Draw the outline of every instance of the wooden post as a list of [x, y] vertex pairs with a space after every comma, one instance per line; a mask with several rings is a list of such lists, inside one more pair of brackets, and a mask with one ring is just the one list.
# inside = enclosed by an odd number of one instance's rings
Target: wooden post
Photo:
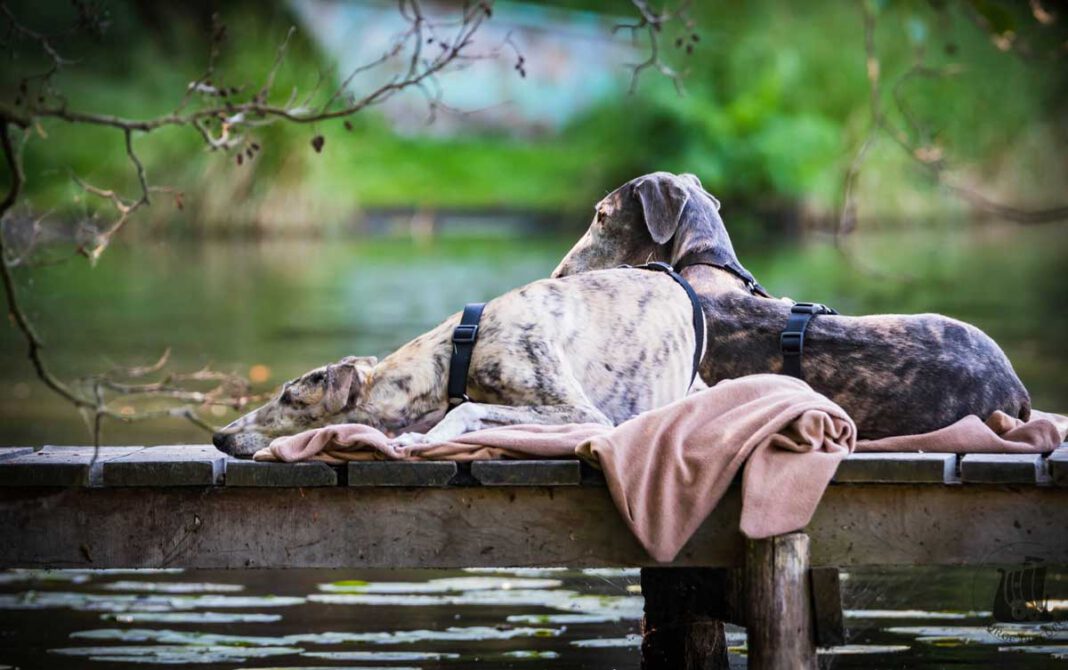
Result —
[[816, 669], [817, 665], [815, 648], [809, 576], [809, 537], [803, 533], [797, 532], [761, 540], [748, 540], [746, 550], [745, 605], [747, 611], [748, 665], [752, 670]]
[[643, 568], [641, 572], [642, 593], [645, 599], [645, 616], [643, 620], [642, 670], [725, 670], [729, 668], [725, 633], [723, 621], [731, 619], [728, 600], [729, 575], [726, 569], [688, 568]]

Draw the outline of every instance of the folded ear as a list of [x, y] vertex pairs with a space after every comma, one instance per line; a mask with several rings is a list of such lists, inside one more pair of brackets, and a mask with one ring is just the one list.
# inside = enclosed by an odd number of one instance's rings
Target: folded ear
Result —
[[641, 204], [646, 224], [653, 240], [658, 244], [666, 243], [676, 233], [683, 210], [689, 198], [689, 193], [680, 180], [672, 175], [654, 175], [635, 183], [634, 191]]
[[712, 202], [717, 211], [720, 209], [721, 205], [719, 200], [705, 189], [697, 176], [691, 173], [685, 173], [680, 175], [680, 178], [687, 180], [692, 185], [701, 190]]
[[326, 374], [326, 390], [323, 405], [328, 414], [337, 414], [344, 410], [359, 394], [360, 390], [368, 379], [373, 368], [379, 360], [374, 356], [362, 357], [348, 356], [335, 364], [327, 365]]

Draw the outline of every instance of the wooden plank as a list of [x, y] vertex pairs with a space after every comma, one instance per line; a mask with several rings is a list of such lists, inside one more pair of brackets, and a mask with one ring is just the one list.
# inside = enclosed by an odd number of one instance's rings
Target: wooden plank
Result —
[[0, 450], [0, 461], [20, 455], [27, 454], [33, 451], [33, 448], [29, 447], [2, 447]]
[[426, 462], [366, 461], [350, 462], [347, 467], [348, 487], [440, 487], [447, 486], [457, 474], [457, 463], [449, 461]]
[[326, 463], [318, 462], [285, 463], [269, 462], [260, 462], [231, 458], [226, 461], [225, 476], [225, 486], [230, 487], [287, 487], [291, 488], [333, 486], [339, 484], [336, 470]]
[[1057, 486], [1068, 487], [1068, 443], [1054, 451], [1048, 459], [1047, 463], [1051, 478], [1053, 484]]
[[191, 445], [150, 447], [109, 461], [103, 465], [103, 485], [109, 487], [131, 487], [210, 486], [219, 483], [225, 470], [226, 455], [211, 446]]
[[854, 453], [841, 463], [834, 477], [834, 483], [947, 483], [956, 481], [956, 456], [952, 454], [922, 453]]
[[[0, 487], [0, 537], [16, 539], [0, 543], [0, 564], [8, 567], [373, 568], [566, 565], [575, 567], [656, 565], [630, 533], [604, 487], [490, 487], [474, 486], [434, 488], [163, 488], [74, 488], [66, 490]], [[1025, 556], [1055, 564], [1068, 564], [1068, 488], [904, 485], [830, 486], [806, 531], [812, 542], [812, 562], [821, 565], [1018, 565]], [[726, 567], [740, 565], [745, 545], [738, 529], [741, 490], [735, 485], [674, 560], [674, 566]], [[84, 544], [91, 553], [91, 563], [79, 549]]]
[[838, 567], [812, 567], [809, 572], [812, 600], [815, 642], [818, 647], [829, 647], [845, 644], [845, 633], [840, 574]]
[[1044, 460], [1041, 454], [966, 454], [961, 462], [961, 480], [965, 483], [1006, 484], [1036, 484], [1044, 477]]
[[747, 541], [745, 570], [747, 625], [748, 667], [758, 670], [806, 669], [813, 670], [817, 668], [809, 575], [809, 537], [803, 533], [792, 533], [765, 539]]
[[143, 447], [101, 447], [98, 451], [90, 446], [46, 446], [42, 450], [15, 455], [0, 462], [0, 486], [35, 486], [58, 487], [99, 485], [102, 466], [110, 460], [140, 451]]
[[471, 462], [471, 475], [483, 485], [490, 486], [567, 486], [580, 484], [582, 476], [579, 460], [485, 460]]

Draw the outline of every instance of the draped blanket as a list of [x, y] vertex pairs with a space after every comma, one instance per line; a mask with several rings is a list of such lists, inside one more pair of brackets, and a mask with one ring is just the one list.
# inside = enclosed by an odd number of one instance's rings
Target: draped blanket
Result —
[[626, 524], [656, 561], [671, 561], [720, 500], [739, 470], [743, 471], [740, 529], [749, 538], [763, 538], [802, 529], [810, 520], [825, 489], [843, 458], [853, 451], [1042, 453], [1054, 450], [1065, 437], [1068, 418], [1037, 412], [1027, 423], [998, 412], [984, 421], [973, 415], [932, 433], [857, 441], [855, 425], [843, 409], [796, 378], [765, 373], [726, 381], [611, 428], [595, 424], [503, 426], [481, 430], [445, 443], [405, 446], [394, 446], [388, 436], [373, 428], [357, 424], [334, 425], [276, 439], [253, 457], [257, 460], [284, 461], [318, 460], [336, 464], [352, 460], [471, 460], [503, 458], [534, 459], [582, 458], [603, 470], [612, 497]]

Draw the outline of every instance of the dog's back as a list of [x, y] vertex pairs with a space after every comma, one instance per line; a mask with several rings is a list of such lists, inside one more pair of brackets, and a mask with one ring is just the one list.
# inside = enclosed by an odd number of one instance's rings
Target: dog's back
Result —
[[616, 423], [684, 396], [691, 384], [693, 358], [696, 341], [691, 303], [683, 289], [663, 273], [634, 269], [612, 269], [557, 279], [537, 281], [487, 303], [479, 340], [474, 351], [469, 382], [473, 400], [511, 405], [591, 404]]

